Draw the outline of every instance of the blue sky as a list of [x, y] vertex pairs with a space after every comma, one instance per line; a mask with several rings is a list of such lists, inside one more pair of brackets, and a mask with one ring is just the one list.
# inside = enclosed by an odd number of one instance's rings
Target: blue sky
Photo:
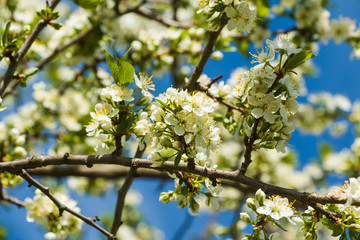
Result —
[[[313, 60], [319, 70], [316, 75], [307, 79], [306, 83], [309, 93], [315, 93], [321, 91], [325, 91], [343, 94], [351, 99], [351, 101], [360, 100], [359, 92], [360, 88], [360, 60], [349, 60], [349, 58], [352, 48], [344, 44], [337, 45], [331, 40], [327, 45], [321, 44], [319, 53]], [[182, 223], [187, 213], [187, 209], [178, 209], [176, 204], [171, 203], [167, 204], [163, 204], [158, 201], [159, 193], [158, 189], [160, 181], [141, 179], [136, 179], [131, 189], [138, 190], [144, 194], [142, 205], [140, 207], [144, 214], [145, 220], [163, 230], [166, 235], [166, 239], [172, 239], [174, 233]], [[325, 141], [333, 143], [335, 150], [340, 150], [345, 147], [349, 147], [353, 140], [353, 133], [351, 129], [342, 137], [333, 139], [328, 133], [321, 136], [306, 135], [296, 131], [289, 142], [297, 150], [300, 161], [304, 163], [318, 157], [318, 148], [320, 143]], [[38, 224], [25, 222], [26, 210], [11, 206], [7, 208], [0, 206], [0, 224], [8, 227], [9, 239], [42, 239], [44, 232]], [[83, 213], [88, 216], [92, 217], [96, 215], [101, 216], [102, 212], [107, 211], [112, 213], [115, 205], [116, 195], [112, 192], [100, 197], [79, 196], [72, 194], [73, 199], [78, 200]], [[212, 78], [222, 74], [226, 80], [233, 69], [239, 67], [250, 66], [250, 61], [241, 56], [237, 53], [224, 53], [224, 59], [219, 62], [211, 61], [205, 66], [205, 73]], [[360, 0], [349, 0], [345, 1], [337, 0], [334, 3], [334, 8], [330, 9], [331, 13], [331, 18], [335, 18], [339, 16], [348, 16], [353, 19], [357, 20], [357, 26], [359, 26], [360, 18], [359, 14], [360, 10]], [[207, 221], [207, 216], [200, 215], [195, 217], [192, 227], [188, 232], [187, 239], [195, 233], [198, 234], [202, 231]], [[33, 197], [34, 188], [27, 188], [25, 184], [23, 186], [7, 192], [23, 200], [27, 196]], [[86, 237], [83, 239], [98, 239], [101, 237], [96, 231], [89, 227], [85, 226]], [[286, 29], [291, 23], [285, 21], [279, 20], [274, 27]], [[233, 217], [232, 213], [226, 214], [221, 217], [223, 224], [230, 223]], [[173, 183], [170, 182], [163, 187], [163, 191], [173, 188]]]

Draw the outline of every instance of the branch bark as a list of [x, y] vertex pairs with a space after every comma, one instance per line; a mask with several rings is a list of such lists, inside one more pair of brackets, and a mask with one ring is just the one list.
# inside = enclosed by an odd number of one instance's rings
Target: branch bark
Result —
[[[39, 34], [48, 23], [48, 22], [42, 19], [40, 19], [28, 37], [21, 46], [16, 56], [15, 57], [10, 59], [10, 63], [6, 72], [0, 84], [0, 96], [4, 96], [3, 95], [7, 87], [13, 78], [14, 74], [15, 70], [16, 72], [17, 67], [24, 57]], [[60, 1], [61, 0], [54, 0], [50, 3], [49, 8], [53, 9], [57, 6]]]
[[[140, 168], [151, 169], [159, 171], [173, 172], [178, 171], [188, 172], [212, 179], [216, 179], [217, 178], [228, 181], [235, 185], [238, 184], [242, 184], [252, 190], [255, 191], [260, 188], [268, 195], [279, 195], [283, 197], [287, 197], [290, 201], [298, 201], [307, 206], [313, 203], [318, 203], [323, 204], [330, 203], [343, 204], [347, 201], [345, 198], [341, 198], [331, 195], [319, 195], [315, 193], [300, 192], [295, 190], [281, 187], [265, 183], [245, 176], [238, 171], [229, 171], [211, 168], [202, 167], [197, 165], [193, 168], [189, 168], [187, 163], [181, 163], [176, 167], [173, 162], [165, 162], [163, 166], [153, 168], [152, 166], [153, 162], [146, 159], [134, 158], [130, 158], [123, 156], [115, 156], [110, 154], [104, 155], [72, 155], [67, 154], [63, 155], [30, 157], [25, 159], [8, 162], [4, 162], [0, 163], [0, 172], [8, 172], [18, 174], [24, 169], [33, 169], [53, 165], [83, 165], [91, 168], [95, 164], [109, 164]], [[356, 199], [352, 205], [360, 206], [360, 199]]]
[[97, 217], [93, 219], [85, 216], [69, 208], [55, 198], [55, 196], [50, 193], [50, 189], [37, 181], [28, 174], [26, 170], [23, 169], [22, 171], [18, 173], [25, 180], [29, 183], [29, 186], [33, 186], [40, 190], [40, 191], [52, 200], [54, 204], [58, 207], [60, 215], [61, 216], [63, 211], [65, 211], [71, 214], [80, 219], [84, 222], [93, 227], [99, 231], [110, 239], [116, 239], [116, 237], [105, 229], [96, 224], [95, 222], [98, 218]]
[[214, 32], [210, 32], [210, 34], [208, 42], [204, 49], [203, 53], [199, 62], [196, 66], [188, 82], [185, 87], [185, 89], [187, 89], [190, 91], [199, 90], [200, 86], [197, 82], [198, 79], [202, 73], [205, 66], [208, 60], [212, 53], [215, 44], [223, 28], [226, 24], [227, 22], [227, 18], [225, 13], [222, 17], [221, 21], [221, 25], [218, 31]]

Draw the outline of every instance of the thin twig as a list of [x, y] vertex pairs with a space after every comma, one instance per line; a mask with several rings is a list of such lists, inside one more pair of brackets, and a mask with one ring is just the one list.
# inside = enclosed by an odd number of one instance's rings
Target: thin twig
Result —
[[[173, 172], [177, 171], [188, 172], [212, 179], [218, 178], [222, 180], [227, 180], [235, 185], [238, 184], [242, 184], [252, 190], [255, 191], [261, 188], [267, 195], [279, 195], [283, 197], [287, 197], [291, 202], [295, 200], [307, 205], [311, 203], [317, 203], [324, 204], [328, 203], [339, 204], [344, 204], [348, 200], [345, 198], [340, 198], [333, 195], [319, 195], [315, 193], [300, 192], [296, 190], [281, 187], [265, 183], [245, 176], [238, 171], [230, 171], [204, 167], [197, 165], [193, 168], [189, 168], [187, 163], [180, 163], [176, 167], [173, 162], [166, 161], [161, 167], [152, 167], [153, 162], [146, 159], [134, 158], [130, 158], [123, 156], [117, 156], [109, 154], [103, 155], [73, 155], [66, 154], [62, 155], [30, 157], [25, 159], [10, 161], [12, 162], [0, 162], [0, 172], [18, 173], [23, 169], [31, 169], [54, 165], [81, 165], [91, 167], [95, 164], [109, 164], [125, 166], [129, 167], [134, 166], [141, 168], [151, 169], [159, 171]], [[360, 206], [360, 199], [355, 199], [352, 205], [356, 206]]]
[[211, 98], [216, 102], [219, 102], [228, 107], [229, 110], [234, 110], [239, 111], [244, 114], [246, 111], [245, 109], [241, 108], [230, 103], [226, 101], [221, 97], [217, 97], [212, 94], [207, 90], [209, 89], [202, 86], [200, 86], [198, 90], [202, 92], [204, 92]]
[[49, 188], [41, 184], [28, 174], [26, 170], [22, 169], [22, 171], [18, 174], [25, 180], [29, 183], [29, 186], [33, 186], [40, 190], [41, 192], [51, 199], [54, 204], [58, 207], [60, 216], [62, 215], [63, 211], [65, 211], [80, 219], [84, 222], [93, 227], [99, 231], [110, 239], [116, 239], [116, 237], [105, 229], [95, 223], [95, 222], [98, 218], [97, 217], [93, 219], [85, 216], [69, 208], [55, 198], [55, 196], [51, 194]]
[[221, 18], [221, 24], [218, 30], [214, 32], [210, 32], [210, 34], [208, 42], [204, 49], [203, 53], [190, 78], [188, 82], [185, 87], [187, 89], [190, 91], [198, 90], [200, 87], [197, 81], [200, 76], [201, 75], [206, 64], [213, 51], [214, 46], [223, 28], [226, 24], [227, 22], [227, 18], [225, 13]]
[[310, 204], [311, 208], [312, 206], [316, 212], [322, 214], [328, 218], [331, 222], [335, 223], [341, 220], [341, 214], [339, 213], [335, 213], [325, 209], [318, 204], [314, 203], [315, 204]]
[[[51, 166], [42, 168], [34, 169], [29, 169], [27, 172], [33, 176], [54, 177], [58, 178], [71, 176], [78, 177], [86, 177], [90, 179], [100, 178], [109, 179], [117, 179], [121, 177], [126, 177], [129, 171], [129, 167], [117, 166], [95, 166], [91, 168], [87, 168], [86, 166], [74, 167], [62, 167]], [[173, 180], [167, 173], [152, 169], [143, 169], [137, 169], [136, 173], [136, 177], [147, 178], [151, 178], [161, 180]], [[256, 191], [248, 187], [243, 184], [223, 179], [221, 183], [222, 185], [232, 187], [241, 191], [245, 193], [253, 193]]]
[[14, 197], [8, 195], [3, 192], [3, 187], [1, 183], [1, 180], [0, 182], [0, 201], [9, 202], [7, 203], [13, 204], [20, 208], [20, 207], [24, 207], [24, 203], [18, 199]]
[[[45, 19], [40, 19], [28, 37], [21, 46], [15, 57], [11, 58], [10, 59], [10, 63], [6, 72], [0, 84], [0, 96], [4, 96], [3, 95], [7, 87], [13, 78], [14, 74], [15, 70], [16, 72], [17, 67], [24, 57], [39, 34], [42, 30], [49, 22], [44, 20]], [[61, 0], [54, 0], [50, 3], [49, 8], [53, 9], [57, 6], [60, 1]]]
[[[130, 171], [129, 171], [123, 184], [121, 187], [118, 191], [117, 202], [116, 204], [114, 217], [113, 222], [111, 229], [111, 233], [115, 236], [119, 228], [122, 224], [122, 214], [125, 203], [125, 198], [128, 191], [134, 179], [135, 169], [130, 167]], [[109, 236], [109, 240], [111, 239]]]
[[36, 68], [41, 69], [55, 57], [55, 56], [64, 51], [71, 46], [76, 44], [82, 41], [91, 34], [96, 32], [100, 30], [100, 29], [99, 25], [94, 25], [94, 26], [87, 30], [87, 31], [80, 33], [74, 37], [72, 38], [64, 44], [56, 48], [55, 49], [53, 52], [46, 57], [40, 60], [35, 66]]
[[134, 9], [133, 12], [148, 19], [158, 22], [167, 27], [175, 27], [179, 28], [186, 29], [193, 27], [192, 25], [186, 24], [173, 20], [165, 19], [158, 15], [150, 14], [147, 13], [138, 9]]
[[244, 137], [245, 152], [244, 155], [244, 161], [241, 166], [240, 171], [243, 174], [245, 174], [249, 165], [250, 165], [252, 161], [251, 158], [251, 154], [253, 149], [253, 145], [255, 141], [257, 138], [257, 130], [260, 120], [260, 118], [256, 119], [255, 119], [251, 134], [250, 138], [246, 136], [247, 137]]
[[[118, 191], [117, 202], [116, 204], [114, 217], [113, 222], [111, 229], [111, 233], [115, 235], [122, 224], [122, 214], [125, 203], [125, 198], [132, 183], [135, 177], [136, 173], [136, 168], [135, 166], [131, 166], [131, 167], [127, 174], [124, 182], [120, 189]], [[145, 150], [145, 146], [141, 151], [139, 145], [138, 147], [134, 157], [137, 158], [141, 158]], [[111, 240], [110, 237], [109, 240]]]

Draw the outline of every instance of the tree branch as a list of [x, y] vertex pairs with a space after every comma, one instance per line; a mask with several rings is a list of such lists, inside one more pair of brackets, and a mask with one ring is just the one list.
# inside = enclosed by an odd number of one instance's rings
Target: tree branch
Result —
[[158, 15], [150, 14], [144, 12], [138, 9], [134, 9], [133, 12], [141, 16], [154, 21], [158, 22], [167, 27], [175, 27], [179, 28], [186, 29], [193, 27], [194, 26], [186, 24], [173, 20], [169, 20], [165, 19]]
[[197, 82], [198, 79], [202, 73], [205, 66], [208, 60], [212, 53], [215, 44], [217, 39], [219, 36], [223, 28], [226, 24], [227, 22], [227, 18], [225, 13], [222, 17], [221, 21], [221, 25], [219, 29], [215, 32], [210, 32], [210, 34], [208, 42], [204, 49], [203, 53], [199, 62], [196, 66], [188, 82], [185, 87], [187, 89], [190, 91], [199, 90], [199, 85]]
[[[165, 162], [163, 166], [159, 167], [150, 167], [154, 163], [148, 159], [130, 158], [123, 156], [115, 156], [110, 154], [104, 155], [72, 155], [67, 154], [63, 155], [30, 157], [25, 159], [8, 162], [0, 162], [0, 172], [8, 172], [17, 174], [21, 173], [22, 169], [31, 169], [54, 165], [83, 165], [91, 168], [95, 164], [111, 164], [131, 167], [151, 169], [159, 171], [173, 172], [180, 171], [192, 173], [215, 180], [217, 178], [229, 181], [235, 186], [238, 184], [242, 184], [252, 190], [255, 191], [260, 188], [268, 195], [279, 195], [283, 197], [287, 197], [291, 201], [297, 200], [305, 205], [310, 205], [310, 203], [319, 203], [324, 204], [328, 203], [339, 204], [343, 204], [347, 201], [345, 198], [341, 198], [331, 195], [319, 195], [315, 193], [300, 192], [295, 190], [276, 186], [259, 181], [245, 176], [238, 171], [230, 171], [204, 167], [196, 165], [194, 168], [189, 168], [187, 163], [181, 163], [176, 167], [173, 162]], [[355, 206], [360, 206], [360, 199], [356, 199], [353, 204]]]
[[87, 217], [69, 208], [55, 198], [55, 196], [51, 194], [49, 188], [43, 185], [37, 181], [28, 174], [26, 170], [23, 169], [19, 174], [22, 178], [28, 182], [30, 187], [32, 185], [38, 189], [44, 194], [51, 199], [54, 204], [58, 207], [60, 216], [61, 216], [63, 211], [65, 211], [80, 219], [84, 222], [93, 227], [111, 239], [116, 239], [116, 237], [112, 234], [95, 223], [95, 221], [99, 218], [94, 218], [94, 219]]
[[91, 34], [96, 32], [100, 30], [100, 29], [99, 25], [95, 25], [89, 29], [88, 30], [81, 33], [72, 38], [66, 43], [56, 48], [55, 49], [53, 52], [46, 57], [40, 60], [35, 66], [36, 68], [41, 69], [48, 63], [58, 54], [64, 51], [71, 46], [76, 44], [82, 41]]
[[[21, 46], [17, 54], [14, 58], [10, 58], [10, 63], [1, 83], [0, 84], [0, 96], [4, 96], [3, 95], [7, 87], [13, 78], [14, 74], [15, 70], [16, 72], [17, 67], [30, 48], [32, 44], [35, 40], [44, 27], [49, 23], [43, 19], [40, 19], [28, 37]], [[49, 8], [53, 9], [57, 6], [60, 1], [61, 0], [54, 0], [50, 3]]]
[[[117, 201], [115, 211], [113, 222], [111, 229], [111, 233], [115, 235], [122, 224], [122, 214], [125, 202], [125, 198], [128, 191], [134, 179], [134, 175], [136, 170], [132, 167], [129, 171], [126, 177], [125, 181], [121, 187], [118, 191]], [[108, 239], [111, 240], [111, 238]]]
[[247, 137], [247, 135], [244, 139], [245, 150], [244, 157], [244, 161], [241, 166], [240, 171], [243, 174], [245, 174], [249, 165], [250, 165], [252, 161], [251, 158], [251, 154], [253, 149], [253, 145], [255, 141], [257, 138], [257, 128], [260, 121], [260, 117], [259, 119], [255, 119], [254, 124], [250, 138]]
[[3, 188], [0, 180], [0, 201], [9, 202], [7, 203], [13, 204], [19, 207], [20, 209], [20, 207], [24, 207], [24, 203], [19, 200], [18, 199], [8, 195], [3, 192]]

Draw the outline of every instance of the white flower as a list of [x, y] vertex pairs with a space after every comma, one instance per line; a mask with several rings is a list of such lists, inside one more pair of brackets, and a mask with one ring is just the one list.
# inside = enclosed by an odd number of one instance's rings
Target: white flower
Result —
[[132, 96], [133, 90], [131, 89], [127, 89], [124, 87], [117, 84], [113, 84], [111, 87], [108, 87], [101, 90], [100, 96], [102, 100], [106, 102], [109, 101], [119, 102], [122, 101], [126, 101], [130, 102], [134, 100], [134, 99]]
[[118, 109], [114, 109], [110, 104], [100, 104], [100, 103], [95, 106], [95, 112], [91, 112], [90, 114], [92, 118], [91, 122], [87, 125], [86, 130], [88, 132], [88, 136], [98, 135], [98, 131], [102, 130], [105, 131], [109, 131], [112, 127], [112, 123], [111, 118], [117, 115], [119, 111]]
[[350, 178], [349, 181], [345, 181], [345, 183], [341, 188], [337, 188], [329, 195], [334, 195], [340, 198], [345, 198], [347, 199], [346, 206], [348, 206], [352, 204], [353, 203], [353, 199], [358, 199], [360, 196], [360, 177], [356, 178]]
[[287, 39], [283, 38], [279, 38], [275, 41], [272, 41], [268, 39], [266, 41], [267, 44], [271, 50], [280, 51], [284, 51], [287, 55], [299, 53], [302, 49], [293, 47], [292, 45]]
[[288, 218], [294, 215], [294, 210], [291, 203], [290, 204], [287, 198], [281, 198], [280, 196], [276, 196], [274, 197], [270, 197], [270, 199], [265, 199], [264, 202], [264, 206], [259, 207], [256, 211], [261, 214], [263, 214], [267, 215], [276, 220], [278, 220], [284, 217]]
[[142, 90], [142, 94], [146, 97], [148, 97], [152, 98], [153, 96], [150, 92], [149, 94], [149, 90], [155, 91], [155, 86], [151, 80], [152, 76], [150, 77], [148, 77], [148, 75], [144, 73], [139, 73], [139, 79], [135, 74], [135, 84]]
[[248, 103], [255, 107], [251, 112], [252, 115], [256, 118], [264, 117], [267, 122], [274, 123], [276, 119], [275, 111], [276, 113], [279, 109], [280, 105], [280, 99], [273, 96], [273, 94], [267, 94], [263, 96], [261, 94], [260, 97], [256, 96], [255, 97], [251, 96], [248, 97]]
[[235, 8], [231, 6], [227, 6], [225, 9], [226, 15], [230, 18], [227, 25], [229, 30], [236, 28], [240, 31], [243, 32], [249, 32], [254, 28], [255, 24], [254, 22], [256, 18], [256, 11], [250, 5], [247, 1], [241, 1], [237, 6], [235, 10]]
[[260, 53], [258, 51], [258, 55], [253, 54], [249, 53], [256, 59], [252, 61], [252, 63], [256, 63], [256, 62], [260, 63], [264, 63], [273, 60], [275, 57], [275, 53], [274, 49], [269, 48], [268, 52], [267, 50], [266, 52], [266, 48], [264, 49], [262, 49]]
[[342, 17], [337, 20], [335, 19], [331, 21], [330, 33], [329, 33], [331, 37], [333, 37], [336, 43], [339, 43], [344, 39], [354, 34], [354, 32], [356, 28], [355, 24], [351, 19], [347, 18], [342, 18]]

